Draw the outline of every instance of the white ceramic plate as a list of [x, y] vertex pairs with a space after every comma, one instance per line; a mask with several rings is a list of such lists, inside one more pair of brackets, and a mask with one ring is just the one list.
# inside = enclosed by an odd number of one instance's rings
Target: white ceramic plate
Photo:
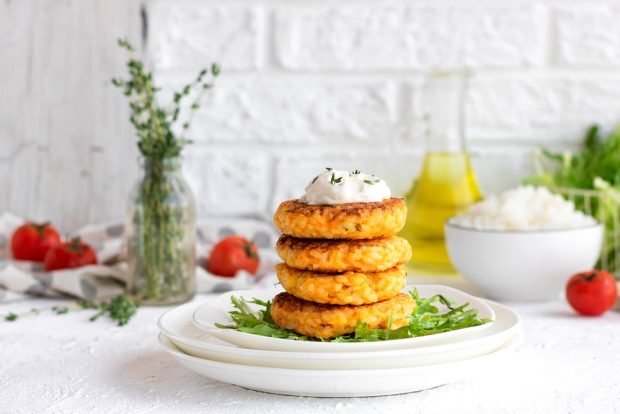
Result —
[[[387, 341], [375, 342], [344, 343], [299, 341], [267, 337], [245, 333], [230, 329], [219, 328], [214, 324], [231, 324], [228, 312], [233, 309], [230, 300], [231, 296], [243, 297], [247, 299], [255, 298], [263, 300], [270, 300], [278, 293], [283, 290], [275, 290], [234, 291], [226, 293], [204, 303], [194, 312], [193, 321], [196, 326], [221, 339], [246, 348], [290, 352], [357, 352], [401, 349], [441, 344], [466, 338], [476, 333], [490, 328], [493, 323], [489, 323], [475, 327], [428, 336]], [[487, 303], [480, 299], [453, 288], [440, 285], [419, 285], [417, 289], [421, 297], [428, 297], [438, 294], [444, 295], [457, 306], [468, 302], [472, 308], [477, 309], [480, 318], [495, 319], [494, 311]], [[259, 310], [258, 306], [250, 305], [255, 310]]]
[[394, 368], [406, 366], [420, 366], [475, 357], [495, 350], [521, 330], [520, 318], [515, 312], [504, 306], [494, 303], [490, 304], [495, 314], [495, 321], [489, 329], [481, 331], [470, 338], [440, 345], [396, 350], [344, 353], [340, 352], [330, 353], [285, 352], [248, 349], [226, 342], [199, 329], [192, 324], [192, 314], [202, 303], [188, 303], [167, 312], [158, 320], [158, 325], [163, 334], [181, 350], [190, 355], [215, 361], [266, 367], [324, 370], [333, 369], [367, 369]]
[[400, 394], [428, 389], [483, 374], [485, 370], [498, 365], [506, 354], [517, 347], [522, 335], [518, 333], [499, 349], [491, 353], [473, 358], [447, 363], [405, 368], [366, 370], [304, 370], [261, 367], [220, 362], [189, 356], [178, 349], [161, 333], [159, 339], [163, 348], [185, 367], [197, 373], [219, 381], [259, 391], [288, 395], [322, 397], [361, 397]]

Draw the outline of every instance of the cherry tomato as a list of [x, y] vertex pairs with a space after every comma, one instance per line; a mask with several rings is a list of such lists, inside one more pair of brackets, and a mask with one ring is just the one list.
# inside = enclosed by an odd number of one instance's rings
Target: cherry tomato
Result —
[[27, 222], [17, 228], [13, 234], [11, 240], [11, 246], [13, 257], [19, 260], [25, 260], [41, 262], [50, 248], [61, 244], [61, 238], [59, 233], [56, 228], [49, 223], [41, 223]]
[[97, 259], [95, 251], [88, 245], [82, 242], [79, 238], [75, 238], [58, 246], [56, 246], [49, 250], [45, 257], [44, 262], [45, 271], [50, 271], [70, 268], [74, 268], [97, 263]]
[[579, 314], [590, 316], [598, 316], [604, 313], [614, 305], [617, 297], [617, 289], [615, 277], [608, 272], [601, 270], [593, 270], [576, 274], [569, 279], [566, 286], [566, 296], [569, 303]]
[[259, 258], [257, 249], [254, 243], [240, 236], [233, 235], [220, 240], [214, 247], [207, 261], [206, 266], [207, 270], [212, 273], [220, 276], [233, 277], [238, 270], [244, 270], [255, 275], [259, 265]]

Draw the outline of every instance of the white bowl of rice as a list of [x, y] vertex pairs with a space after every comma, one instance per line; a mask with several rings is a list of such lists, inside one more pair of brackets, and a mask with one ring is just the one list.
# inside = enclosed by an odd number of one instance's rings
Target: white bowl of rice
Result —
[[474, 205], [464, 214], [450, 219], [445, 225], [447, 249], [452, 263], [462, 275], [476, 284], [491, 298], [507, 301], [538, 301], [558, 298], [568, 278], [575, 273], [593, 268], [600, 254], [603, 240], [603, 227], [592, 218], [575, 209], [572, 203], [542, 187], [525, 186], [517, 188], [487, 199]]

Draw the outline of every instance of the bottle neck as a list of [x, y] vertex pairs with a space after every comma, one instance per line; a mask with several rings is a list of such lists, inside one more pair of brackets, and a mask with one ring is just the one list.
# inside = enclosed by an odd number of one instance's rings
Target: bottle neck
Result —
[[466, 152], [464, 105], [468, 75], [463, 70], [445, 73], [430, 75], [422, 89], [420, 99], [420, 105], [422, 116], [426, 123], [426, 152], [447, 152], [451, 153]]

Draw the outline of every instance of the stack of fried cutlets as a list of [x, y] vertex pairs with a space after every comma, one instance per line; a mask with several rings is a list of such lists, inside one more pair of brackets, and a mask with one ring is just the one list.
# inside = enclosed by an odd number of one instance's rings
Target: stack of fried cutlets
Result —
[[391, 198], [380, 202], [364, 202], [333, 205], [310, 205], [297, 200], [284, 201], [279, 207], [274, 217], [275, 224], [283, 233], [277, 244], [277, 252], [284, 262], [276, 266], [278, 278], [286, 292], [277, 295], [274, 299], [271, 311], [274, 321], [281, 327], [308, 336], [326, 339], [354, 332], [358, 323], [364, 322], [371, 328], [395, 329], [409, 323], [415, 304], [410, 295], [401, 293], [406, 284], [407, 273], [404, 264], [411, 258], [411, 247], [405, 239], [395, 236], [404, 224], [406, 216], [406, 205], [401, 198]]

